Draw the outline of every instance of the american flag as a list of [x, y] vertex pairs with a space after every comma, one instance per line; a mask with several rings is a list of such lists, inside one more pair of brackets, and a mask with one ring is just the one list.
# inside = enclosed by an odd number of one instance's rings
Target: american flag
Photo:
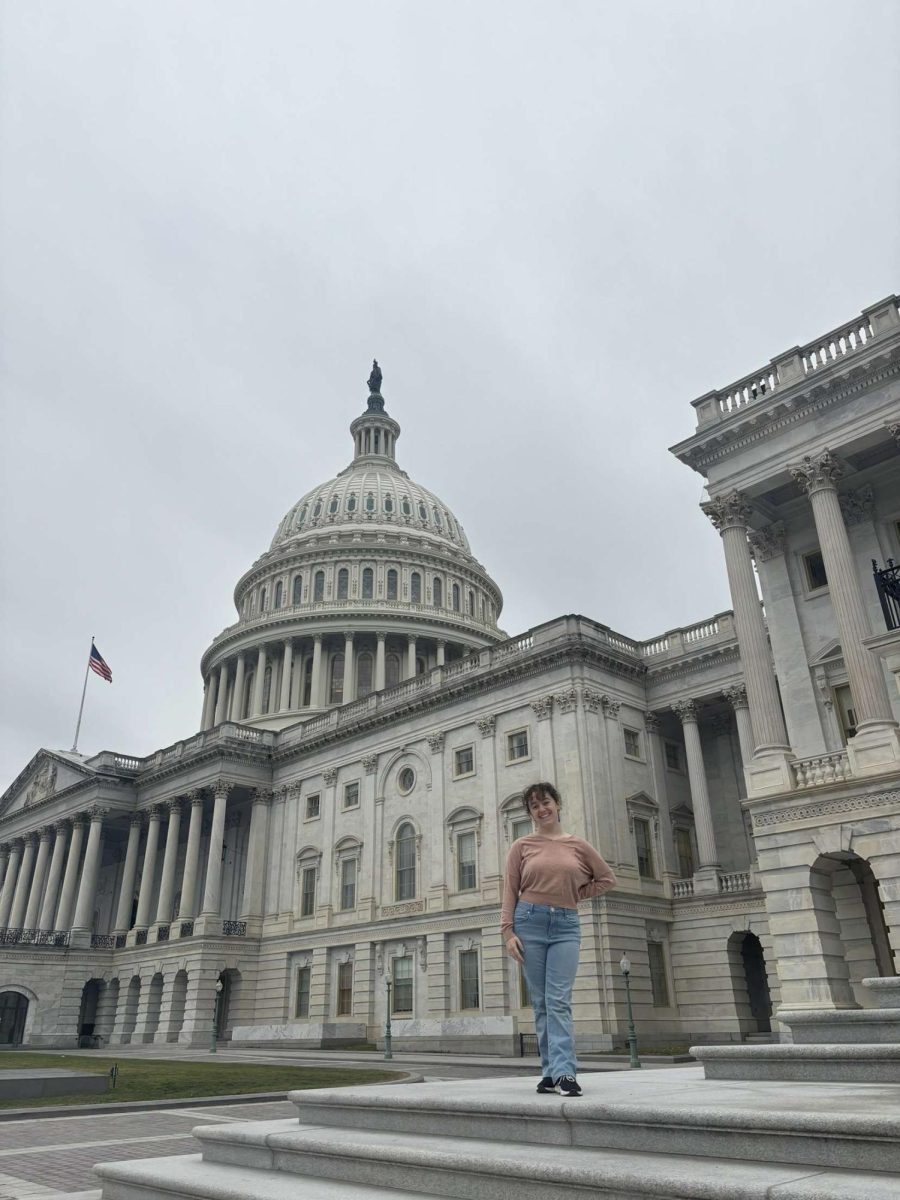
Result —
[[92, 642], [91, 650], [89, 660], [89, 668], [108, 682], [112, 682], [112, 674], [111, 670], [96, 647]]

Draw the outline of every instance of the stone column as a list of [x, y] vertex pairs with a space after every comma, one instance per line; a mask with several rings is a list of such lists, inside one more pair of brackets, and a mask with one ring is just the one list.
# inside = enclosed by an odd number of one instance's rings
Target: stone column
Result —
[[39, 927], [44, 930], [51, 930], [55, 928], [54, 922], [68, 838], [68, 824], [64, 820], [55, 824], [55, 837], [46, 888], [39, 918]]
[[314, 708], [322, 708], [322, 634], [316, 632], [313, 636], [313, 655], [311, 685], [310, 706]]
[[735, 685], [723, 690], [722, 695], [730, 704], [734, 711], [742, 759], [745, 766], [751, 761], [753, 754], [753, 733], [748, 704], [746, 689], [744, 685]]
[[355, 698], [354, 683], [355, 679], [354, 660], [354, 636], [353, 632], [347, 632], [345, 636], [342, 703], [347, 704]]
[[222, 663], [219, 670], [217, 696], [214, 717], [214, 724], [217, 725], [226, 720], [227, 714], [227, 706], [228, 684], [229, 669], [227, 663]]
[[183, 874], [179, 920], [192, 920], [196, 914], [196, 896], [204, 801], [201, 793], [195, 792], [190, 795], [191, 810]]
[[10, 847], [8, 843], [0, 844], [0, 893], [2, 893], [2, 889], [5, 882], [6, 872], [8, 866], [10, 851]]
[[635, 880], [638, 874], [634, 841], [629, 831], [624, 769], [624, 742], [619, 719], [621, 702], [606, 695], [600, 695], [600, 701], [604, 717], [604, 731], [607, 748], [607, 759], [609, 766], [611, 791], [609, 801], [615, 844], [615, 869], [621, 874], [631, 875]]
[[114, 929], [114, 933], [127, 933], [130, 929], [140, 836], [143, 823], [142, 813], [134, 813], [131, 818]]
[[149, 927], [160, 827], [161, 811], [159, 806], [155, 805], [149, 809], [149, 818], [140, 884], [136, 917], [134, 931], [145, 930]]
[[385, 687], [386, 632], [377, 632], [374, 688], [375, 691], [382, 691]]
[[87, 936], [89, 945], [101, 858], [101, 838], [103, 821], [108, 809], [96, 806], [89, 811], [90, 823], [84, 860], [78, 892], [72, 929], [73, 934], [79, 933]]
[[715, 498], [700, 506], [722, 535], [729, 585], [754, 737], [754, 761], [747, 773], [748, 790], [753, 794], [788, 790], [794, 785], [789, 765], [791, 755], [770, 650], [747, 539], [747, 521], [751, 511], [742, 492], [734, 491], [724, 496]]
[[177, 860], [181, 818], [181, 802], [177, 799], [169, 803], [169, 819], [167, 829], [160, 888], [155, 921], [157, 925], [168, 925], [172, 922], [175, 874]]
[[445, 665], [445, 657], [446, 641], [443, 639], [438, 639], [436, 644], [437, 646], [437, 654], [436, 665], [439, 667]]
[[247, 852], [247, 859], [240, 916], [243, 920], [260, 922], [263, 915], [264, 889], [266, 870], [266, 860], [269, 805], [273, 796], [270, 791], [259, 789], [253, 793]]
[[[700, 862], [698, 875], [717, 875], [718, 861], [713, 824], [695, 702], [691, 700], [677, 702], [672, 706], [682, 723], [685, 742], [689, 783], [692, 801]], [[699, 888], [695, 878], [695, 890], [718, 890], [717, 876], [713, 888]]]
[[213, 1030], [213, 1023], [216, 1005], [216, 984], [218, 980], [218, 969], [202, 970], [197, 966], [189, 971], [186, 993], [183, 1024], [177, 1038], [178, 1044], [206, 1048], [210, 1046]]
[[60, 931], [70, 931], [71, 921], [79, 875], [79, 870], [86, 823], [85, 814], [78, 814], [73, 818], [71, 835], [61, 893], [55, 923], [56, 928]]
[[662, 852], [662, 875], [678, 879], [679, 873], [670, 813], [664, 754], [659, 731], [660, 725], [658, 714], [648, 711], [644, 716], [648, 759], [654, 783], [654, 791], [659, 813], [660, 841]]
[[214, 790], [214, 802], [207, 861], [206, 879], [201, 913], [206, 929], [197, 932], [211, 931], [213, 927], [220, 919], [222, 856], [227, 800], [232, 787], [220, 783]]
[[287, 711], [290, 706], [290, 690], [293, 661], [293, 644], [292, 639], [285, 639], [284, 646], [279, 711]]
[[229, 718], [233, 723], [243, 720], [243, 707], [242, 703], [244, 688], [246, 661], [245, 655], [241, 653], [237, 658], [234, 687]]
[[36, 833], [30, 833], [24, 838], [25, 847], [19, 869], [9, 920], [10, 928], [22, 928], [27, 902], [36, 850], [37, 838]]
[[872, 635], [837, 491], [837, 481], [843, 473], [843, 466], [826, 450], [817, 456], [804, 458], [800, 464], [790, 468], [793, 478], [809, 496], [828, 582], [829, 593], [838, 627], [843, 655], [858, 719], [857, 733], [848, 743], [848, 755], [855, 775], [876, 774], [895, 767], [900, 760], [900, 731], [894, 720], [880, 661], [870, 654], [863, 641]]
[[11, 843], [9, 850], [9, 857], [3, 885], [0, 895], [0, 928], [6, 928], [11, 910], [20, 866], [23, 848], [23, 842], [18, 839]]
[[267, 653], [265, 645], [259, 647], [256, 670], [254, 678], [254, 683], [251, 714], [254, 718], [262, 715], [265, 675], [267, 664]]
[[50, 856], [50, 842], [53, 835], [53, 831], [50, 826], [42, 828], [39, 832], [39, 846], [25, 914], [25, 928], [32, 929], [39, 927], [39, 916], [47, 869]]
[[201, 730], [206, 730], [212, 726], [216, 691], [215, 676], [210, 672], [206, 679], [202, 712], [201, 725]]
[[408, 638], [407, 657], [405, 678], [414, 678], [416, 674], [416, 638], [410, 635]]

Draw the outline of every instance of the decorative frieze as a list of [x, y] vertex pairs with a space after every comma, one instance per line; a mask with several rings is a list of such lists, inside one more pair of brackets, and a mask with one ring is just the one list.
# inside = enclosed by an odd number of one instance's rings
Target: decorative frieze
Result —
[[381, 911], [382, 917], [389, 918], [425, 912], [425, 902], [423, 898], [419, 900], [411, 901], [384, 906]]
[[753, 824], [755, 829], [765, 828], [770, 826], [801, 821], [813, 821], [839, 813], [861, 811], [887, 805], [896, 805], [900, 800], [900, 792], [895, 790], [868, 796], [856, 796], [837, 799], [823, 800], [813, 804], [787, 807], [776, 811], [761, 813], [753, 813]]

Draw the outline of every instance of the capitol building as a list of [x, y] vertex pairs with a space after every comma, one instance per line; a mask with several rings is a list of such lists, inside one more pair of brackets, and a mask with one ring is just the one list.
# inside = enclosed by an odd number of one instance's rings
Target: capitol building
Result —
[[695, 428], [672, 452], [707, 483], [703, 509], [720, 534], [733, 608], [640, 642], [588, 615], [564, 615], [510, 638], [499, 626], [504, 598], [449, 506], [404, 471], [400, 424], [386, 409], [376, 363], [365, 410], [350, 423], [352, 461], [339, 475], [312, 488], [280, 519], [270, 545], [235, 584], [235, 622], [216, 635], [200, 659], [204, 690], [198, 728], [146, 757], [39, 750], [0, 799], [0, 1045], [62, 1047], [157, 1043], [336, 1047], [380, 1040], [390, 1008], [395, 1048], [517, 1055], [534, 1025], [519, 968], [505, 955], [498, 922], [504, 860], [511, 841], [532, 829], [520, 798], [530, 782], [552, 779], [563, 794], [565, 828], [595, 844], [617, 873], [618, 888], [581, 906], [582, 952], [573, 1001], [580, 1050], [620, 1049], [628, 1031], [622, 955], [628, 955], [634, 1015], [643, 1045], [735, 1041], [780, 1034], [779, 1010], [855, 1008], [871, 1004], [861, 980], [900, 969], [900, 557], [900, 311], [893, 295], [823, 336], [692, 402]]

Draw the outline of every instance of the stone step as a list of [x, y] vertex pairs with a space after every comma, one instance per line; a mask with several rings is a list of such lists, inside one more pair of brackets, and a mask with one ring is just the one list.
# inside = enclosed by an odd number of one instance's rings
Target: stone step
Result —
[[864, 1044], [896, 1044], [900, 1039], [900, 1007], [832, 1010], [779, 1010], [777, 1019], [790, 1028], [793, 1044], [833, 1045], [842, 1044], [857, 1046]]
[[693, 1054], [702, 1065], [708, 1080], [756, 1080], [847, 1083], [900, 1084], [900, 1044], [791, 1044], [780, 1043], [766, 1046], [715, 1046], [694, 1048]]
[[613, 1076], [583, 1076], [584, 1096], [571, 1100], [534, 1094], [533, 1087], [517, 1079], [457, 1083], [447, 1087], [425, 1084], [295, 1092], [290, 1094], [302, 1125], [378, 1133], [467, 1138], [511, 1144], [570, 1146], [769, 1161], [853, 1169], [877, 1167], [900, 1175], [900, 1087], [874, 1084], [838, 1085], [759, 1083], [718, 1083], [704, 1078], [701, 1068], [686, 1068], [676, 1072], [618, 1073]]

